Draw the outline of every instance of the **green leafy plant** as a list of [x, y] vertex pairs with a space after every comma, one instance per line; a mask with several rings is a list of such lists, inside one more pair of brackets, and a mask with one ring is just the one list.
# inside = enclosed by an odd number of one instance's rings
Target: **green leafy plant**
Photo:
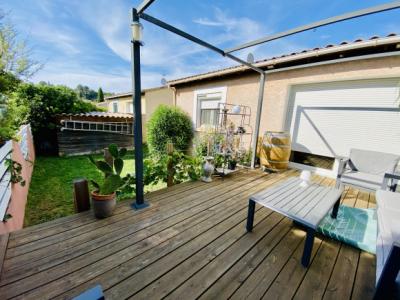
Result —
[[[26, 184], [26, 182], [22, 176], [22, 165], [18, 162], [9, 158], [5, 160], [5, 161], [7, 168], [11, 175], [10, 181], [14, 184], [18, 184], [19, 183], [23, 188]], [[12, 218], [12, 214], [7, 213], [4, 217], [2, 221], [5, 222]]]
[[24, 106], [18, 105], [15, 99], [11, 99], [4, 95], [0, 95], [0, 146], [4, 141], [12, 139], [16, 139], [16, 134], [18, 130], [22, 124], [26, 123], [26, 117], [28, 108]]
[[6, 162], [5, 160], [9, 173], [10, 171], [11, 176], [10, 181], [15, 184], [19, 183], [21, 186], [25, 186], [26, 182], [23, 178], [21, 174], [22, 174], [22, 165], [18, 162], [11, 159], [6, 159]]
[[96, 160], [91, 156], [89, 156], [90, 161], [104, 174], [104, 180], [101, 184], [91, 179], [90, 181], [95, 188], [95, 192], [102, 195], [108, 195], [112, 194], [117, 191], [122, 189], [130, 183], [131, 183], [131, 175], [128, 175], [122, 178], [121, 173], [124, 165], [123, 158], [127, 153], [127, 149], [125, 148], [118, 149], [117, 145], [111, 144], [108, 148], [109, 152], [113, 158], [113, 164], [111, 165], [103, 160]]
[[185, 166], [185, 171], [190, 180], [196, 181], [197, 180], [203, 175], [203, 164], [204, 162], [202, 158], [198, 157], [196, 157], [186, 156], [186, 158], [184, 162]]
[[6, 213], [2, 221], [5, 223], [6, 222], [12, 218], [13, 217], [10, 213]]
[[243, 153], [239, 156], [238, 163], [244, 166], [250, 166], [251, 160], [252, 151], [250, 148], [249, 150]]
[[214, 157], [214, 164], [215, 168], [217, 168], [222, 167], [225, 159], [223, 155], [221, 154], [216, 154]]
[[154, 155], [144, 160], [144, 184], [147, 185], [156, 184], [160, 182], [167, 182], [167, 159], [168, 159], [166, 155]]
[[184, 181], [191, 180], [198, 180], [202, 175], [203, 158], [190, 156], [178, 151], [175, 151], [169, 155], [164, 154], [158, 155], [153, 155], [148, 158], [144, 160], [144, 184], [147, 185], [156, 184], [160, 182], [167, 182], [168, 178], [168, 170], [167, 166], [170, 162], [173, 166], [174, 171], [173, 174], [173, 180], [174, 184], [180, 183]]
[[147, 138], [150, 150], [152, 153], [161, 154], [166, 154], [166, 146], [168, 142], [172, 142], [176, 150], [183, 152], [187, 151], [190, 145], [193, 135], [192, 121], [188, 115], [184, 111], [179, 108], [165, 105], [160, 105], [155, 111], [147, 124]]
[[238, 152], [234, 151], [230, 153], [229, 154], [227, 158], [228, 158], [228, 163], [237, 163], [240, 157], [240, 154]]

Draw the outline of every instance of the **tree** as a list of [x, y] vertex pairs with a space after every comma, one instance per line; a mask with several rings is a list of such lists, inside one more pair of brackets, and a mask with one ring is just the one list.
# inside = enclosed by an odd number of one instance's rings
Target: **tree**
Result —
[[87, 95], [87, 99], [86, 97], [87, 100], [96, 101], [98, 97], [97, 92], [89, 88]]
[[86, 97], [87, 91], [83, 85], [79, 84], [76, 88], [75, 90], [76, 90], [78, 97], [82, 99], [86, 99]]
[[42, 64], [39, 63], [31, 58], [31, 49], [28, 48], [26, 40], [21, 39], [18, 33], [12, 24], [8, 21], [4, 12], [0, 10], [0, 76], [4, 76], [6, 74], [11, 74], [18, 79], [25, 79], [29, 78], [41, 68]]
[[80, 84], [75, 88], [77, 95], [78, 93], [79, 98], [89, 100], [96, 100], [98, 96], [96, 91], [95, 91], [91, 89], [87, 86], [84, 86]]
[[5, 96], [15, 90], [15, 89], [21, 81], [20, 79], [19, 79], [13, 74], [9, 72], [5, 72], [1, 70], [0, 71], [0, 94]]
[[19, 127], [25, 121], [27, 106], [21, 106], [14, 100], [9, 99], [11, 93], [15, 91], [22, 81], [30, 77], [43, 66], [31, 58], [31, 51], [27, 46], [26, 40], [21, 39], [11, 22], [6, 18], [6, 14], [0, 10], [0, 145], [5, 140], [13, 138]]
[[98, 90], [97, 97], [98, 102], [103, 102], [104, 100], [104, 94], [102, 89], [101, 86]]

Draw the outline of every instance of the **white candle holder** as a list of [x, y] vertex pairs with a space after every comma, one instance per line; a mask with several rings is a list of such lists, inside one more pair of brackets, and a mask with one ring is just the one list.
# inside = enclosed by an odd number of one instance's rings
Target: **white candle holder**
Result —
[[303, 170], [300, 175], [301, 182], [300, 185], [302, 187], [306, 187], [310, 185], [311, 176], [311, 172], [307, 170]]

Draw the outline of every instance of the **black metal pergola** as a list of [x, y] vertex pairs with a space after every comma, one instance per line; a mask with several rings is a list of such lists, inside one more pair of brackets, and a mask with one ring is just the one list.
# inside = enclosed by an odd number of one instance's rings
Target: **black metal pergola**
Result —
[[[140, 30], [141, 24], [138, 22], [142, 19], [193, 42], [232, 60], [255, 71], [260, 74], [257, 108], [255, 126], [252, 142], [252, 156], [251, 165], [254, 169], [257, 150], [257, 142], [259, 134], [261, 114], [263, 102], [264, 88], [266, 75], [278, 70], [263, 70], [252, 63], [247, 62], [232, 54], [237, 51], [292, 35], [327, 25], [395, 9], [400, 8], [400, 1], [396, 1], [336, 16], [271, 35], [224, 50], [181, 30], [146, 13], [147, 8], [156, 1], [154, 0], [144, 0], [138, 7], [132, 9], [132, 25], [136, 26], [135, 30]], [[132, 45], [132, 79], [133, 99], [135, 115], [134, 120], [134, 146], [135, 152], [136, 192], [136, 199], [132, 206], [136, 209], [144, 208], [148, 206], [144, 199], [143, 180], [143, 152], [142, 145], [143, 141], [142, 132], [141, 103], [141, 78], [140, 55], [141, 38], [137, 36], [133, 32]], [[292, 69], [291, 67], [279, 69], [282, 70]], [[395, 55], [400, 55], [400, 51], [397, 51]], [[298, 69], [302, 65], [293, 67]]]

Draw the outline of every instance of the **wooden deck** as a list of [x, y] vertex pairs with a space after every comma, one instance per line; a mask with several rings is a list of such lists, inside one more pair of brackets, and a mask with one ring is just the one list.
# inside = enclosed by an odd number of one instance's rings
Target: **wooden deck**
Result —
[[[255, 226], [252, 233], [246, 233], [245, 224], [249, 196], [288, 177], [298, 175], [294, 170], [279, 174], [267, 174], [256, 171], [242, 171], [224, 180], [218, 179], [208, 184], [197, 182], [186, 183], [148, 194], [151, 207], [140, 211], [131, 210], [128, 202], [120, 203], [113, 217], [97, 221], [90, 212], [75, 215], [24, 229], [0, 238], [0, 261], [4, 261], [1, 271], [0, 299], [68, 299], [99, 283], [105, 292], [106, 299], [156, 299], [165, 297], [171, 299], [223, 299], [227, 298], [274, 299], [371, 299], [374, 290], [375, 274], [375, 260], [374, 256], [321, 236], [316, 239], [309, 269], [303, 268], [300, 262], [305, 234], [286, 218], [265, 208], [256, 207]], [[375, 203], [374, 195], [347, 188], [342, 198], [345, 205], [361, 207], [373, 207]], [[333, 180], [315, 176], [315, 181], [332, 186]]]

